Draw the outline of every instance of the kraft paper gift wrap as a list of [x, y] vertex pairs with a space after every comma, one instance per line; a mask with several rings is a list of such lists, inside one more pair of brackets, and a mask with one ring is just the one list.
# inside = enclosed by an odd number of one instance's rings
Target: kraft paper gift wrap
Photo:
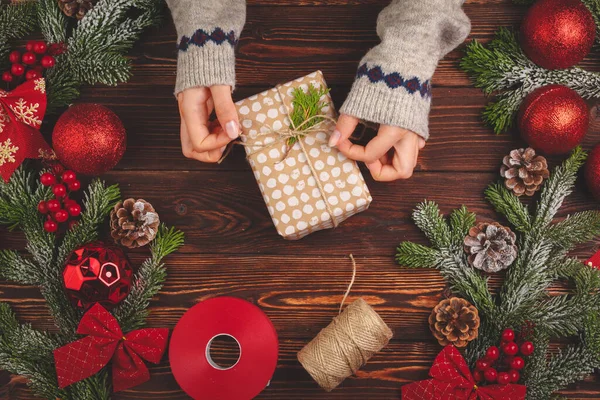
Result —
[[[286, 239], [297, 240], [313, 232], [334, 227], [351, 216], [369, 208], [372, 198], [357, 164], [326, 144], [336, 125], [327, 119], [305, 135], [300, 137], [298, 142], [288, 147], [287, 138], [280, 133], [290, 129], [289, 114], [292, 110], [293, 90], [300, 87], [306, 92], [310, 84], [318, 88], [326, 86], [322, 73], [318, 71], [309, 75], [281, 85], [236, 103], [242, 130], [241, 140], [244, 144], [249, 161], [268, 209], [278, 233]], [[323, 109], [323, 114], [335, 119], [336, 113], [328, 93], [323, 100], [330, 105]]]

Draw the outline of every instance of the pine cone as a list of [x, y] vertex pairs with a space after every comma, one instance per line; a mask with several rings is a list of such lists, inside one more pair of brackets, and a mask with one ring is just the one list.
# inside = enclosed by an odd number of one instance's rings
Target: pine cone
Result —
[[541, 188], [543, 181], [549, 177], [549, 173], [547, 161], [543, 156], [536, 155], [535, 151], [531, 148], [526, 149], [518, 149], [512, 150], [508, 156], [504, 157], [501, 169], [501, 176], [505, 178], [505, 184], [508, 189], [512, 190], [515, 195], [520, 196], [524, 195], [531, 196]]
[[442, 301], [435, 306], [429, 318], [429, 325], [431, 331], [438, 341], [440, 345], [444, 346], [451, 344], [457, 347], [466, 347], [468, 343], [478, 337], [478, 329], [480, 325], [480, 320], [477, 309], [465, 299], [454, 297]]
[[142, 199], [136, 200], [132, 198], [121, 202], [117, 203], [111, 213], [111, 235], [117, 244], [130, 248], [135, 248], [143, 246], [147, 244], [154, 239], [157, 233], [160, 222], [158, 214], [155, 211], [151, 204]]
[[88, 11], [92, 9], [98, 0], [58, 0], [59, 7], [66, 16], [70, 17], [74, 17], [80, 20], [86, 15]]
[[469, 230], [469, 234], [464, 238], [464, 249], [469, 255], [468, 260], [471, 266], [486, 272], [497, 272], [510, 266], [515, 260], [517, 256], [516, 235], [508, 228], [494, 222], [495, 223], [481, 223]]

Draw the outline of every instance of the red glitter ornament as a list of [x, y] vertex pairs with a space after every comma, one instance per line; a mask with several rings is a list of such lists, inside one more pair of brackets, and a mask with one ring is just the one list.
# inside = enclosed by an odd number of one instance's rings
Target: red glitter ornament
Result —
[[598, 145], [590, 152], [585, 168], [585, 177], [588, 188], [594, 197], [598, 200], [600, 200], [600, 145]]
[[589, 128], [590, 111], [586, 103], [577, 92], [565, 86], [559, 85], [549, 85], [538, 89], [527, 96], [521, 106], [519, 116], [519, 126], [522, 136], [532, 148], [548, 155], [564, 154], [569, 152], [582, 141]]
[[591, 11], [579, 0], [538, 0], [529, 10], [522, 24], [521, 31], [521, 45], [527, 56], [536, 64], [547, 69], [564, 69], [572, 67], [582, 61], [591, 50], [596, 36], [596, 27]]
[[133, 271], [125, 254], [121, 249], [114, 247], [109, 247], [100, 242], [94, 242], [79, 248], [72, 252], [63, 271], [63, 280], [67, 293], [73, 304], [80, 308], [87, 309], [95, 303], [99, 303], [107, 309], [113, 308], [126, 298], [130, 290]]
[[79, 104], [71, 107], [60, 117], [55, 126], [53, 133], [53, 145], [59, 160], [70, 169], [78, 173], [90, 175], [99, 175], [113, 168], [121, 160], [126, 148], [126, 132], [120, 120], [112, 111], [105, 107], [97, 104]]

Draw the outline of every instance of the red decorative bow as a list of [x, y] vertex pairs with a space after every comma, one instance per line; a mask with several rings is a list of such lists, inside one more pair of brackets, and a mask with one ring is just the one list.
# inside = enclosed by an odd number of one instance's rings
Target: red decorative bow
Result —
[[402, 400], [524, 400], [526, 395], [526, 386], [514, 384], [477, 386], [464, 358], [453, 345], [447, 345], [436, 358], [430, 372], [431, 379], [412, 383], [402, 386]]
[[600, 251], [598, 251], [590, 258], [585, 262], [585, 264], [591, 267], [598, 269], [600, 269]]
[[43, 78], [27, 81], [11, 92], [0, 90], [0, 174], [5, 181], [9, 180], [12, 174], [26, 158], [33, 158], [48, 157], [53, 151], [43, 138], [39, 131], [46, 108], [45, 82]]
[[88, 336], [55, 350], [54, 355], [59, 387], [63, 388], [98, 373], [112, 358], [113, 391], [118, 392], [138, 385], [150, 379], [149, 371], [142, 360], [154, 363], [160, 362], [166, 348], [169, 330], [153, 328], [137, 330], [124, 335], [121, 330], [116, 319], [104, 308], [97, 303], [84, 314], [77, 329], [77, 334], [87, 334]]

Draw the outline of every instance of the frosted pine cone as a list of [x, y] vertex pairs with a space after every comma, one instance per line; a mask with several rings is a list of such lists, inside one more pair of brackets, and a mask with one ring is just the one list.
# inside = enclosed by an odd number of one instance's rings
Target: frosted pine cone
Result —
[[431, 331], [438, 341], [440, 345], [444, 346], [451, 344], [457, 347], [466, 347], [469, 342], [477, 338], [480, 324], [480, 320], [477, 309], [465, 299], [454, 297], [442, 301], [434, 308], [429, 318], [429, 325]]
[[98, 0], [58, 0], [59, 7], [66, 16], [71, 17], [77, 18], [78, 20], [82, 19], [86, 15], [88, 11], [92, 9]]
[[155, 211], [151, 204], [142, 199], [136, 200], [132, 198], [121, 202], [117, 203], [111, 213], [111, 235], [117, 244], [130, 248], [135, 248], [143, 246], [147, 244], [154, 239], [157, 233], [160, 222], [158, 214]]
[[515, 260], [517, 256], [516, 235], [508, 228], [494, 222], [495, 223], [481, 223], [469, 230], [469, 234], [464, 238], [464, 250], [469, 254], [468, 261], [475, 268], [480, 269], [486, 272], [496, 272], [508, 268]]
[[504, 157], [500, 173], [505, 179], [505, 184], [515, 195], [520, 196], [524, 195], [531, 196], [541, 188], [543, 181], [549, 177], [549, 173], [547, 161], [543, 156], [536, 155], [535, 151], [531, 148], [519, 149], [512, 150], [508, 156]]

